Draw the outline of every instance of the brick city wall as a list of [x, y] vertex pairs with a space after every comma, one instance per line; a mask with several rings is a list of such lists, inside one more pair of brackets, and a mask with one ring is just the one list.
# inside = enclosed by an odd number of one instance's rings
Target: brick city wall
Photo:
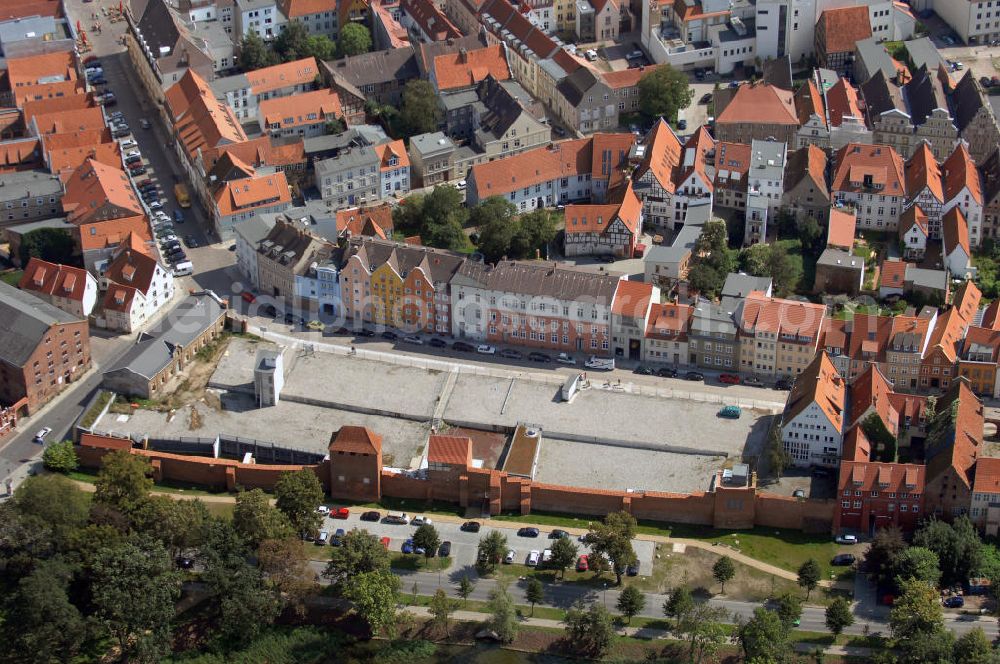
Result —
[[[639, 519], [733, 529], [743, 529], [759, 526], [817, 532], [831, 532], [836, 501], [804, 500], [760, 492], [754, 487], [733, 488], [717, 487], [715, 491], [686, 494], [651, 492], [635, 493], [543, 484], [494, 470], [469, 468], [462, 472], [427, 472], [426, 479], [383, 469], [380, 475], [380, 496], [421, 501], [437, 500], [472, 507], [485, 506], [491, 514], [512, 511], [524, 514], [539, 511], [599, 516], [624, 509]], [[129, 449], [150, 459], [154, 468], [155, 479], [197, 484], [233, 491], [238, 487], [272, 489], [282, 472], [312, 468], [329, 491], [332, 466], [327, 461], [311, 466], [286, 466], [245, 464], [230, 460], [195, 457], [132, 448], [130, 440], [83, 434], [78, 450], [81, 466], [98, 467], [104, 454], [115, 449]]]

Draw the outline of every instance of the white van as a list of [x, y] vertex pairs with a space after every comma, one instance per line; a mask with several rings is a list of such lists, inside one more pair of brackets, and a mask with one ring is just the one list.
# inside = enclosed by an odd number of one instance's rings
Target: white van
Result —
[[546, 564], [550, 563], [553, 554], [551, 549], [545, 549], [542, 554], [541, 563]]
[[329, 538], [329, 532], [323, 529], [316, 538], [315, 543], [316, 546], [322, 546], [326, 545]]
[[534, 567], [538, 565], [540, 557], [540, 554], [538, 550], [531, 550], [527, 558], [526, 565], [529, 566]]
[[173, 275], [176, 277], [182, 276], [189, 275], [193, 274], [193, 263], [189, 261], [185, 261], [175, 264], [173, 271]]
[[591, 356], [585, 363], [585, 367], [591, 369], [609, 371], [613, 370], [615, 367], [615, 362], [613, 358], [603, 358], [595, 356]]

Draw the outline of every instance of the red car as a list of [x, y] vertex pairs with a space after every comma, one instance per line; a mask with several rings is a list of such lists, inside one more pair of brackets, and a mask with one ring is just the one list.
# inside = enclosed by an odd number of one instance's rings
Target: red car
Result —
[[732, 374], [722, 374], [719, 379], [721, 383], [735, 385], [740, 383], [740, 379], [738, 375]]
[[347, 519], [349, 516], [349, 508], [343, 507], [338, 509], [335, 511], [331, 510], [330, 518], [339, 519]]
[[584, 554], [579, 557], [576, 567], [576, 572], [584, 572], [588, 571], [589, 567], [589, 560], [588, 555]]
[[382, 544], [386, 551], [388, 551], [390, 546], [390, 538], [388, 537], [382, 537], [380, 540], [381, 544]]

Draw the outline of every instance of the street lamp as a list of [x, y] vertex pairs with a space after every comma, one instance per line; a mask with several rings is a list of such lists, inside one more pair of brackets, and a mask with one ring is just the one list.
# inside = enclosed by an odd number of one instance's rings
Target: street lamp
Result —
[[606, 581], [605, 581], [603, 585], [603, 596], [604, 608], [607, 609], [607, 596], [606, 594], [608, 585]]

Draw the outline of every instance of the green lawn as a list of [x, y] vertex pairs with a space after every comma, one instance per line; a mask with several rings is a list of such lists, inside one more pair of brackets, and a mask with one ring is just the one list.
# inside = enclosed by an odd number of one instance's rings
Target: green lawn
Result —
[[19, 283], [23, 274], [23, 270], [12, 270], [14, 271], [5, 272], [2, 274], [0, 274], [0, 280], [10, 285], [15, 286]]
[[815, 279], [815, 265], [818, 257], [803, 254], [801, 240], [796, 238], [778, 240], [777, 244], [785, 249], [790, 260], [795, 277], [790, 282], [797, 284], [794, 289], [797, 293], [808, 293], [812, 291]]
[[[191, 485], [183, 483], [173, 482], [168, 480], [155, 484], [153, 491], [194, 497], [227, 495], [226, 491], [208, 491], [202, 488], [198, 485]], [[92, 484], [96, 482], [97, 476], [97, 472], [91, 469], [81, 468], [68, 474], [69, 478], [75, 480]]]
[[395, 569], [414, 571], [443, 571], [448, 569], [454, 560], [450, 557], [434, 557], [429, 559], [422, 555], [408, 554], [404, 554], [400, 552], [392, 552], [390, 555], [390, 566]]
[[417, 514], [438, 515], [464, 517], [465, 510], [458, 505], [441, 501], [434, 501], [430, 502], [419, 500], [412, 500], [384, 497], [379, 503], [365, 502], [335, 501], [328, 504], [348, 505], [354, 508], [387, 511], [403, 511], [412, 515]]

